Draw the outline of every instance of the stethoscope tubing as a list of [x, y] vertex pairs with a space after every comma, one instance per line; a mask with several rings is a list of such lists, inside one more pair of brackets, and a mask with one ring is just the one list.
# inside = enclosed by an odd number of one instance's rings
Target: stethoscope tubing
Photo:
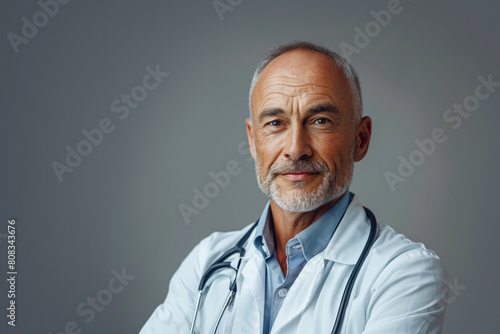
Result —
[[361, 254], [358, 259], [355, 266], [352, 271], [344, 290], [334, 326], [332, 330], [332, 334], [336, 334], [340, 333], [340, 329], [344, 318], [348, 302], [355, 282], [360, 269], [366, 258], [370, 249], [373, 244], [375, 240], [377, 227], [377, 223], [376, 219], [374, 215], [368, 208], [364, 207], [366, 213], [370, 221], [370, 232], [366, 243]]
[[203, 290], [199, 290], [197, 297], [197, 298], [195, 306], [195, 311], [191, 325], [190, 332], [190, 334], [193, 334], [194, 332], [194, 327], [196, 320], [199, 308], [199, 306]]
[[[198, 295], [195, 306], [195, 311], [191, 325], [190, 334], [194, 334], [194, 328], [200, 305], [203, 292], [206, 284], [211, 275], [216, 271], [226, 268], [232, 268], [235, 272], [235, 277], [229, 288], [230, 291], [217, 318], [212, 334], [216, 333], [218, 326], [227, 307], [233, 302], [236, 291], [236, 282], [237, 276], [242, 259], [245, 253], [245, 249], [243, 246], [257, 225], [258, 221], [253, 224], [253, 225], [237, 243], [237, 244], [222, 255], [208, 268], [200, 280]], [[338, 334], [340, 330], [345, 314], [348, 302], [355, 282], [360, 269], [363, 264], [376, 237], [377, 223], [375, 216], [368, 208], [363, 207], [370, 222], [370, 232], [364, 247], [346, 284], [341, 300], [334, 326], [331, 333]], [[234, 253], [239, 253], [240, 256], [238, 261], [237, 268], [232, 267], [229, 262], [223, 262]]]

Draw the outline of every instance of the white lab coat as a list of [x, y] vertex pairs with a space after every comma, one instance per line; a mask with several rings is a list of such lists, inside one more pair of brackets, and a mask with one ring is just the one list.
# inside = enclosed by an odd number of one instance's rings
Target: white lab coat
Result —
[[[388, 334], [397, 333], [420, 334], [435, 334], [441, 332], [445, 308], [445, 272], [438, 257], [420, 243], [414, 243], [389, 227], [379, 225], [376, 239], [359, 273], [348, 305], [341, 332], [348, 334]], [[287, 294], [270, 332], [274, 334], [283, 333], [308, 333], [321, 334], [331, 333], [345, 286], [351, 272], [366, 242], [370, 228], [370, 223], [358, 199], [354, 197], [326, 249], [308, 261]], [[217, 232], [202, 240], [185, 259], [171, 280], [168, 294], [164, 303], [158, 306], [139, 334], [189, 333], [200, 279], [204, 272], [220, 255], [233, 246], [252, 225], [240, 231], [223, 233]], [[232, 309], [225, 312], [216, 333], [262, 333], [265, 292], [266, 267], [262, 256], [253, 245], [254, 230], [245, 246], [246, 250], [237, 279], [237, 292]], [[219, 273], [203, 299], [196, 323], [196, 333], [212, 333], [215, 321], [228, 294], [229, 278], [232, 274], [230, 269]]]

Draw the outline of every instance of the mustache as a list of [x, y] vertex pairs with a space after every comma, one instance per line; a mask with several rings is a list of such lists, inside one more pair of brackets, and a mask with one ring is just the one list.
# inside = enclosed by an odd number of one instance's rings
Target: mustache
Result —
[[328, 165], [325, 162], [309, 160], [300, 160], [297, 162], [282, 160], [284, 161], [277, 162], [271, 165], [270, 170], [270, 174], [274, 177], [280, 174], [292, 172], [305, 172], [325, 174], [329, 171]]

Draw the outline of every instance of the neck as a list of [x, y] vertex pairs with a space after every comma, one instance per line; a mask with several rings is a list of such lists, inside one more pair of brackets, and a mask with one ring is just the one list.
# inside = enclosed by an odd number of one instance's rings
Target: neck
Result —
[[276, 255], [277, 259], [284, 274], [286, 275], [287, 270], [286, 259], [286, 243], [317, 220], [335, 204], [343, 196], [339, 196], [338, 198], [321, 206], [314, 210], [307, 212], [292, 212], [284, 210], [277, 205], [272, 199], [270, 202], [270, 206], [274, 230], [274, 239]]

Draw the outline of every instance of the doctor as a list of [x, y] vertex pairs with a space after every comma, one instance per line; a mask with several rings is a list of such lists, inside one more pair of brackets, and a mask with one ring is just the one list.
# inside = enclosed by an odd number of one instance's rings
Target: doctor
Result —
[[[259, 186], [269, 199], [256, 226], [252, 223], [240, 231], [213, 234], [201, 241], [186, 258], [172, 278], [165, 302], [158, 306], [139, 334], [186, 333], [215, 333], [306, 333], [321, 334], [332, 333], [347, 283], [364, 248], [368, 245], [366, 257], [352, 286], [338, 332], [348, 334], [441, 333], [445, 308], [445, 272], [438, 257], [420, 243], [414, 243], [387, 226], [376, 225], [373, 241], [369, 239], [372, 221], [356, 196], [348, 191], [353, 173], [353, 165], [367, 154], [371, 135], [371, 118], [362, 116], [362, 102], [359, 81], [353, 68], [339, 55], [325, 48], [313, 44], [301, 42], [280, 46], [261, 62], [255, 72], [250, 91], [251, 118], [246, 121], [248, 139], [255, 164]], [[225, 259], [234, 269], [224, 267], [205, 274], [211, 265], [224, 253], [235, 246], [242, 239], [245, 255], [234, 254]], [[206, 279], [199, 294], [200, 281], [204, 275]]]

